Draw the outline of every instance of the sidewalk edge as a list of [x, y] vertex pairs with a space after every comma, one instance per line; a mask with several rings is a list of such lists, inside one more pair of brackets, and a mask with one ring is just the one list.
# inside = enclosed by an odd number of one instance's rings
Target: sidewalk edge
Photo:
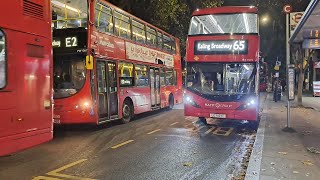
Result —
[[[246, 173], [245, 180], [259, 180], [260, 176], [260, 168], [262, 159], [262, 155], [264, 139], [265, 128], [267, 117], [267, 113], [266, 113], [268, 106], [266, 102], [265, 100], [263, 111], [260, 122], [256, 137], [255, 144], [254, 142], [253, 150], [250, 156], [249, 162]], [[268, 97], [268, 93], [266, 98], [267, 99]]]

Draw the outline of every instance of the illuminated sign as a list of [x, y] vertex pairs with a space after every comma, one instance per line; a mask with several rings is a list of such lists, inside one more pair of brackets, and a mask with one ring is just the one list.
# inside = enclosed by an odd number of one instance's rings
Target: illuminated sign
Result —
[[320, 49], [320, 39], [306, 39], [303, 41], [302, 48], [305, 49]]
[[68, 47], [74, 47], [78, 46], [78, 44], [77, 37], [69, 37], [65, 38], [65, 46]]
[[210, 41], [195, 41], [194, 48], [194, 54], [197, 55], [210, 55], [221, 54], [247, 54], [248, 52], [248, 40], [214, 40]]
[[60, 38], [54, 38], [52, 42], [52, 46], [55, 48], [60, 47], [58, 48], [63, 47], [77, 47], [78, 45], [78, 38], [74, 36], [75, 37], [66, 37], [61, 40]]

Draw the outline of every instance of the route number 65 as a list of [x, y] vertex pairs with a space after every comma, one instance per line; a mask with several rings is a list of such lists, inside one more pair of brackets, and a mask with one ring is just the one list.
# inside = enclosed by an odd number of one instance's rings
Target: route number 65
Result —
[[237, 51], [241, 51], [245, 49], [245, 41], [243, 40], [238, 40], [234, 42], [234, 44], [233, 49]]

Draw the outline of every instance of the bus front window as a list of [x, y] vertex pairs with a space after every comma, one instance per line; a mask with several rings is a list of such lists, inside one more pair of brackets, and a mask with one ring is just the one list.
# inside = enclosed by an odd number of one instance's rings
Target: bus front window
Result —
[[52, 10], [52, 28], [55, 29], [76, 28], [82, 27], [86, 28], [87, 26], [87, 17], [88, 19], [87, 11], [88, 7], [87, 2], [87, 0], [74, 0], [70, 1], [60, 0], [51, 0]]
[[256, 68], [255, 64], [251, 63], [191, 63], [187, 63], [187, 87], [188, 89], [202, 94], [213, 95], [243, 94], [253, 93], [255, 89], [255, 84]]
[[258, 16], [257, 14], [247, 13], [240, 13], [238, 14], [215, 14], [209, 15], [193, 16], [190, 24], [189, 31], [188, 35], [194, 35], [215, 34], [231, 34], [254, 33], [258, 33]]
[[85, 82], [86, 74], [85, 64], [84, 57], [64, 56], [57, 56], [55, 57], [54, 58], [54, 98], [63, 98], [71, 96], [75, 94], [82, 89], [83, 86]]

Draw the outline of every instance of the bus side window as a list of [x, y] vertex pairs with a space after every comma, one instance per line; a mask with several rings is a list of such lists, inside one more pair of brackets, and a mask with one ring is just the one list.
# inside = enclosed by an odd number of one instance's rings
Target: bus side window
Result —
[[95, 7], [95, 24], [98, 30], [98, 31], [105, 32], [113, 33], [113, 22], [112, 12], [111, 8], [98, 2]]
[[116, 11], [114, 11], [115, 25], [115, 30], [114, 34], [120, 37], [126, 38], [127, 39], [131, 39], [131, 33], [130, 26], [129, 17]]
[[171, 52], [174, 54], [176, 54], [176, 42], [174, 38], [172, 38], [171, 41], [170, 45], [171, 43]]
[[145, 25], [141, 23], [137, 22], [139, 21], [132, 20], [132, 24], [133, 40], [135, 40], [137, 42], [144, 44], [145, 44], [146, 40], [145, 31]]
[[174, 85], [175, 81], [174, 83], [174, 78], [173, 75], [174, 77], [173, 70], [171, 69], [166, 69], [166, 85]]
[[157, 43], [156, 45], [156, 32], [153, 28], [149, 27], [147, 27], [147, 44], [153, 47], [156, 47]]
[[160, 86], [162, 87], [166, 85], [165, 80], [165, 70], [166, 69], [162, 68], [160, 70]]
[[175, 70], [172, 72], [174, 73], [173, 76], [173, 81], [174, 83], [172, 84], [177, 85], [177, 71]]
[[143, 65], [135, 65], [135, 76], [136, 74], [135, 82], [136, 86], [140, 87], [144, 87], [149, 86], [149, 80], [148, 76], [149, 77], [147, 69], [147, 66]]
[[134, 78], [133, 71], [133, 64], [131, 63], [120, 62], [119, 65], [118, 69], [119, 71], [120, 86], [123, 87], [133, 86], [134, 85], [134, 81], [133, 76]]
[[159, 49], [162, 49], [163, 47], [163, 40], [162, 33], [161, 32], [157, 32], [158, 46]]
[[2, 30], [0, 28], [0, 89], [4, 88], [6, 85], [6, 78], [7, 80], [6, 73], [6, 57], [5, 52], [6, 54], [6, 48], [5, 50], [6, 45], [5, 36]]
[[163, 43], [164, 47], [163, 45], [164, 50], [170, 53], [171, 53], [171, 41], [170, 43], [171, 39], [171, 37], [170, 39], [167, 35], [163, 35]]

